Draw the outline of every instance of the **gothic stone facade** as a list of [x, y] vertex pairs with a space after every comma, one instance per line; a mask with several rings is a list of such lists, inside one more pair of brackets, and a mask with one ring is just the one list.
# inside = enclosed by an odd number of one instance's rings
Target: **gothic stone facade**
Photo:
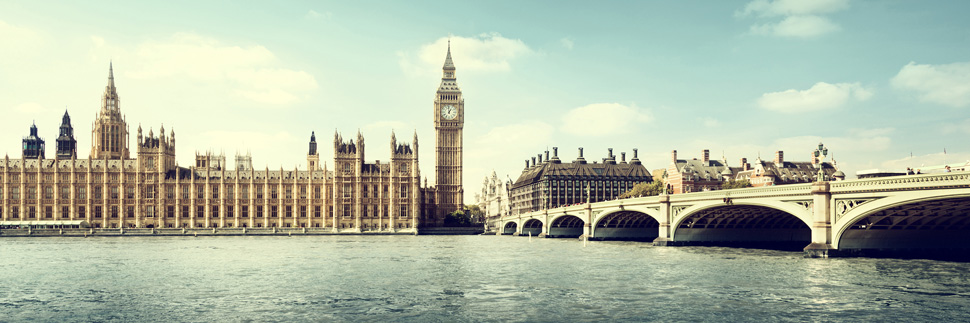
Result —
[[[439, 137], [436, 157], [439, 187], [420, 186], [417, 134], [410, 143], [398, 142], [393, 134], [390, 143], [391, 161], [369, 163], [364, 160], [364, 137], [358, 133], [356, 140], [345, 141], [339, 133], [334, 134], [334, 170], [319, 162], [314, 133], [311, 137], [306, 170], [254, 170], [249, 156], [237, 156], [235, 169], [227, 169], [224, 157], [198, 153], [193, 167], [178, 167], [175, 157], [175, 132], [166, 133], [163, 125], [156, 136], [151, 128], [146, 136], [138, 128], [135, 158], [130, 158], [127, 123], [120, 109], [120, 102], [111, 66], [98, 118], [92, 125], [91, 159], [77, 159], [70, 119], [65, 113], [56, 159], [45, 159], [36, 129], [32, 129], [31, 146], [25, 148], [23, 159], [5, 157], [0, 165], [0, 217], [3, 221], [80, 220], [100, 228], [145, 227], [298, 227], [327, 228], [340, 232], [384, 231], [391, 232], [416, 232], [418, 227], [439, 225], [443, 220], [442, 214], [458, 209], [461, 202], [461, 130], [464, 102], [455, 82], [449, 47], [442, 83], [434, 102], [436, 131]], [[442, 210], [435, 201], [445, 201]]]

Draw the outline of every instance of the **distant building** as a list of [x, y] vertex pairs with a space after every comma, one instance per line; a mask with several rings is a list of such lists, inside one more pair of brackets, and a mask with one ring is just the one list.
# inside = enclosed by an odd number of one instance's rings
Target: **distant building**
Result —
[[462, 132], [464, 120], [464, 100], [457, 83], [449, 46], [434, 104], [436, 186], [421, 185], [417, 133], [410, 142], [399, 142], [392, 131], [389, 147], [390, 161], [365, 161], [363, 135], [358, 132], [355, 139], [345, 140], [338, 132], [334, 134], [332, 171], [320, 161], [315, 133], [311, 133], [307, 158], [307, 170], [253, 169], [251, 155], [237, 155], [235, 169], [229, 169], [224, 154], [196, 153], [194, 164], [186, 167], [177, 166], [175, 132], [160, 126], [157, 135], [150, 127], [146, 136], [139, 125], [134, 146], [129, 146], [128, 124], [120, 108], [120, 101], [111, 65], [99, 112], [92, 125], [91, 153], [88, 159], [78, 158], [69, 114], [63, 116], [54, 159], [45, 159], [45, 145], [34, 124], [30, 128], [30, 135], [24, 138], [22, 159], [3, 158], [0, 162], [0, 221], [83, 221], [95, 228], [228, 227], [304, 227], [327, 228], [336, 232], [382, 231], [387, 232], [416, 232], [419, 227], [441, 226], [445, 215], [462, 208]]
[[873, 169], [866, 170], [860, 170], [856, 172], [857, 179], [877, 178], [882, 177], [886, 177], [907, 175], [906, 172], [887, 170]]
[[562, 163], [558, 156], [558, 148], [553, 146], [553, 155], [551, 159], [547, 150], [544, 161], [541, 154], [531, 159], [526, 161], [525, 167], [520, 175], [512, 185], [512, 214], [519, 214], [553, 207], [557, 207], [581, 203], [611, 200], [632, 188], [636, 183], [652, 182], [652, 177], [637, 157], [637, 150], [633, 149], [633, 157], [628, 164], [626, 160], [626, 153], [621, 153], [621, 159], [618, 163], [611, 147], [607, 156], [600, 162], [587, 163], [583, 156], [583, 148], [579, 148], [579, 157], [571, 163]]
[[[742, 158], [738, 167], [730, 167], [726, 160], [710, 160], [709, 150], [703, 150], [701, 159], [677, 159], [677, 151], [673, 150], [671, 156], [671, 164], [666, 170], [666, 182], [669, 188], [675, 194], [703, 191], [719, 190], [724, 182], [731, 180], [748, 180], [753, 187], [814, 182], [818, 171], [814, 158], [807, 162], [797, 162], [785, 161], [783, 151], [777, 151], [774, 161], [764, 161], [759, 158], [752, 164], [747, 162], [747, 158]], [[833, 164], [826, 162], [821, 166], [826, 181], [842, 180], [845, 178], [845, 174], [837, 169]]]
[[476, 194], [477, 204], [484, 214], [483, 222], [488, 223], [492, 223], [503, 216], [509, 215], [511, 211], [510, 206], [509, 196], [511, 188], [511, 182], [500, 180], [494, 170], [491, 175], [484, 178], [482, 187], [480, 192]]
[[671, 162], [666, 171], [666, 181], [668, 188], [675, 194], [714, 190], [719, 190], [723, 182], [733, 178], [736, 171], [728, 167], [726, 160], [711, 160], [709, 150], [704, 149], [702, 153], [702, 159], [677, 159], [677, 151], [673, 150], [671, 154]]
[[[810, 183], [815, 181], [818, 171], [816, 159], [812, 156], [811, 161], [803, 162], [797, 162], [785, 161], [783, 151], [777, 151], [774, 160], [770, 161], [764, 161], [759, 158], [755, 161], [753, 165], [749, 165], [743, 161], [742, 170], [736, 174], [735, 179], [746, 179], [750, 181], [753, 187], [805, 183]], [[837, 169], [833, 164], [824, 161], [821, 166], [825, 181], [836, 181], [845, 179], [845, 174]]]

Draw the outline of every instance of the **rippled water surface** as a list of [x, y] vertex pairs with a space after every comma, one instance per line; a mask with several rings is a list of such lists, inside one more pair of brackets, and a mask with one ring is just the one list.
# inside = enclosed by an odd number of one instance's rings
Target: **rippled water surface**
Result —
[[804, 259], [800, 253], [709, 247], [657, 247], [637, 242], [591, 242], [586, 246], [574, 239], [533, 239], [505, 236], [308, 236], [300, 237], [202, 237], [0, 238], [0, 321], [170, 321], [193, 322], [228, 321], [431, 321], [436, 322], [507, 321], [725, 321], [970, 321], [970, 264], [938, 261], [853, 258], [831, 259]]

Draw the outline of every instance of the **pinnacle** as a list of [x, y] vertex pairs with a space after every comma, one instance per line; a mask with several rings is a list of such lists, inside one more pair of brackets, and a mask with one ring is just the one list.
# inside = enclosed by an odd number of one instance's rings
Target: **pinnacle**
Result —
[[444, 63], [443, 69], [448, 70], [454, 70], [455, 68], [452, 58], [450, 50], [450, 39], [448, 42], [448, 47], [447, 52], [446, 59]]

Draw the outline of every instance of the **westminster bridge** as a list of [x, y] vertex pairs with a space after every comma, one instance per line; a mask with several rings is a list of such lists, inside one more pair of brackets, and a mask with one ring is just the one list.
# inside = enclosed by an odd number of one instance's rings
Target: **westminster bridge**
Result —
[[503, 217], [498, 220], [498, 234], [527, 235], [541, 237], [580, 237], [598, 240], [628, 240], [653, 241], [654, 245], [716, 245], [803, 246], [807, 256], [818, 257], [870, 250], [892, 250], [965, 251], [970, 248], [970, 172], [964, 172], [811, 183], [712, 191], [622, 199], [562, 207]]

